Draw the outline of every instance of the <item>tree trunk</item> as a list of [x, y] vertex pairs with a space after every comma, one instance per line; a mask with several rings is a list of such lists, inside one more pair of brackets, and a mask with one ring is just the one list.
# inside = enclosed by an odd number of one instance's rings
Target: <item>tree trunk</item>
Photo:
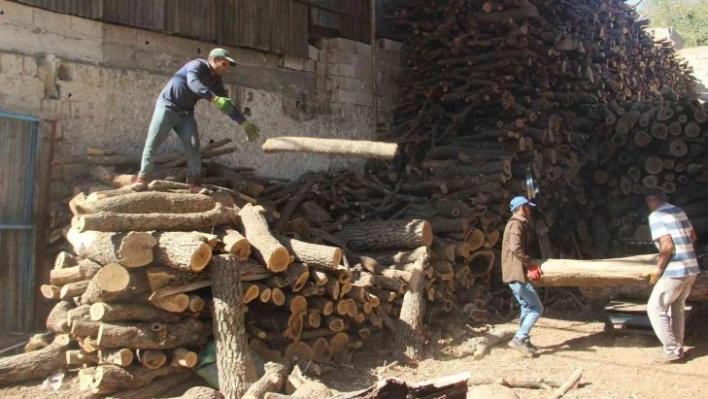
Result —
[[224, 243], [224, 251], [233, 255], [239, 260], [244, 261], [248, 259], [251, 253], [251, 246], [247, 239], [237, 231], [231, 228], [227, 228], [222, 230], [219, 234], [220, 241]]
[[81, 232], [73, 228], [67, 234], [66, 238], [71, 244], [74, 250], [79, 256], [90, 259], [102, 265], [117, 262], [127, 267], [138, 267], [147, 265], [153, 261], [153, 249], [157, 244], [157, 240], [149, 233], [143, 232], [114, 233], [93, 231]]
[[152, 381], [149, 385], [120, 392], [109, 395], [108, 398], [113, 399], [152, 399], [156, 397], [161, 397], [167, 392], [187, 379], [192, 374], [185, 370], [176, 370], [171, 374]]
[[113, 349], [99, 350], [97, 354], [100, 364], [107, 364], [114, 365], [122, 367], [128, 367], [132, 363], [134, 359], [134, 355], [132, 350], [127, 348], [123, 348], [119, 349]]
[[267, 392], [277, 392], [281, 390], [287, 378], [289, 369], [288, 364], [269, 362], [264, 365], [265, 373], [261, 378], [248, 388], [248, 390], [243, 394], [243, 399], [262, 399]]
[[66, 334], [70, 332], [70, 327], [67, 322], [68, 317], [67, 316], [69, 311], [75, 307], [73, 303], [69, 301], [59, 301], [52, 309], [47, 317], [46, 324], [47, 329], [57, 334]]
[[245, 306], [242, 299], [239, 268], [240, 262], [228, 255], [215, 256], [210, 267], [213, 283], [212, 289], [214, 300], [214, 337], [216, 344], [218, 374], [220, 390], [226, 398], [240, 398], [250, 385], [256, 381], [258, 377], [253, 363], [250, 358], [244, 322]]
[[325, 268], [336, 269], [340, 263], [342, 258], [342, 252], [340, 248], [323, 245], [314, 244], [281, 236], [277, 238], [283, 246], [301, 262], [310, 266], [317, 266]]
[[416, 363], [422, 358], [422, 339], [423, 317], [425, 309], [425, 299], [424, 295], [425, 279], [423, 273], [423, 261], [416, 261], [416, 268], [413, 270], [409, 289], [404, 296], [395, 339], [393, 352], [395, 357], [407, 363]]
[[103, 267], [91, 280], [81, 298], [81, 305], [92, 304], [98, 302], [109, 302], [147, 291], [149, 288], [144, 274], [139, 271], [132, 273], [118, 263], [112, 263]]
[[171, 367], [165, 367], [153, 370], [135, 366], [125, 369], [121, 367], [113, 365], [104, 365], [96, 368], [91, 385], [91, 392], [95, 394], [105, 395], [130, 389], [134, 389], [144, 387], [150, 385], [155, 379], [171, 375], [175, 370]]
[[559, 287], [563, 286], [580, 287], [622, 285], [649, 282], [642, 274], [655, 268], [656, 264], [656, 254], [649, 254], [622, 258], [591, 260], [557, 259], [533, 260], [532, 262], [542, 267], [544, 277], [538, 281], [532, 283], [538, 286], [552, 286]]
[[211, 326], [207, 323], [194, 318], [187, 318], [179, 322], [166, 324], [158, 323], [126, 325], [117, 325], [105, 323], [101, 323], [98, 334], [97, 342], [100, 349], [129, 347], [139, 349], [172, 349], [185, 346], [201, 345], [205, 343], [208, 337], [208, 332]]
[[116, 304], [98, 303], [94, 303], [90, 308], [90, 316], [93, 321], [111, 322], [118, 321], [150, 322], [171, 323], [175, 323], [182, 319], [182, 315], [168, 312], [151, 306], [140, 304], [114, 303]]
[[81, 232], [90, 230], [97, 231], [151, 231], [156, 230], [187, 231], [212, 228], [216, 226], [236, 223], [238, 219], [238, 212], [217, 202], [213, 208], [204, 212], [182, 213], [137, 213], [133, 214], [127, 213], [103, 213], [75, 216], [72, 220], [72, 227]]
[[69, 283], [87, 280], [89, 280], [101, 269], [101, 265], [89, 259], [85, 259], [80, 261], [77, 266], [70, 267], [66, 267], [59, 269], [54, 269], [50, 271], [50, 283], [54, 285], [61, 286]]
[[212, 256], [212, 249], [214, 245], [213, 236], [197, 232], [176, 232], [164, 231], [155, 234], [159, 244], [155, 247], [155, 262], [159, 264], [171, 267], [181, 271], [190, 272], [198, 272], [203, 270], [208, 264]]
[[226, 396], [218, 391], [211, 388], [202, 386], [199, 386], [188, 389], [182, 396], [173, 398], [165, 398], [168, 399], [222, 399]]
[[391, 221], [372, 221], [346, 225], [339, 233], [338, 236], [347, 241], [347, 246], [353, 249], [365, 251], [367, 250], [416, 248], [422, 245], [428, 247], [431, 245], [433, 238], [432, 230], [430, 225], [427, 221], [421, 220], [393, 220]]
[[70, 337], [67, 335], [58, 335], [50, 345], [45, 348], [32, 352], [0, 358], [0, 386], [20, 382], [44, 378], [49, 375], [62, 369], [65, 364], [65, 352], [68, 348], [70, 343]]
[[215, 207], [216, 201], [208, 195], [200, 194], [185, 194], [165, 192], [145, 191], [147, 192], [134, 192], [126, 189], [126, 194], [117, 196], [106, 197], [92, 201], [85, 201], [80, 207], [83, 213], [94, 214], [101, 212], [110, 212], [120, 214], [137, 214], [160, 213], [180, 214], [185, 213], [195, 213], [209, 211]]
[[264, 215], [266, 210], [260, 206], [253, 206], [247, 203], [239, 213], [246, 237], [264, 261], [269, 271], [276, 273], [286, 270], [290, 262], [290, 252], [276, 240], [271, 233]]
[[358, 140], [327, 139], [304, 137], [276, 137], [278, 138], [268, 138], [262, 147], [265, 153], [290, 152], [297, 152], [316, 153], [330, 155], [338, 155], [348, 157], [356, 157], [389, 160], [393, 159], [397, 153], [398, 145], [394, 143], [388, 143]]
[[[581, 286], [580, 289], [583, 296], [592, 302], [599, 304], [615, 298], [624, 299], [634, 299], [647, 301], [650, 296], [653, 288], [654, 287], [644, 282], [636, 282], [621, 285], [601, 286], [602, 285], [588, 286]], [[708, 274], [702, 273], [697, 276], [687, 301], [700, 302], [708, 302]]]
[[72, 282], [65, 285], [61, 287], [60, 292], [59, 299], [64, 300], [69, 300], [75, 297], [81, 296], [86, 290], [89, 284], [89, 281], [78, 281], [76, 282]]

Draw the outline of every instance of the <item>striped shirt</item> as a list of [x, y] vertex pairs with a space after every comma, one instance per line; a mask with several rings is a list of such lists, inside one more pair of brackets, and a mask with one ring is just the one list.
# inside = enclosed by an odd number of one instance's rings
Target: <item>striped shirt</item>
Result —
[[700, 271], [691, 238], [691, 232], [693, 228], [687, 216], [681, 208], [665, 202], [649, 215], [649, 223], [653, 240], [659, 246], [658, 240], [663, 236], [670, 235], [674, 244], [674, 251], [661, 278], [683, 277], [698, 274]]

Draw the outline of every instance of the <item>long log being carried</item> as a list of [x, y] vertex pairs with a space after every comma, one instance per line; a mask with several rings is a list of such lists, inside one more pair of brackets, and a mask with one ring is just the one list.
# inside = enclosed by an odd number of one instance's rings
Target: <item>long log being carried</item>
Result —
[[[533, 283], [537, 286], [556, 287], [580, 287], [584, 295], [590, 299], [608, 299], [612, 297], [621, 297], [629, 299], [645, 299], [649, 297], [652, 288], [647, 279], [643, 274], [654, 269], [656, 264], [656, 253], [619, 258], [592, 260], [556, 259], [534, 260], [533, 263], [540, 265], [544, 273], [542, 279]], [[708, 275], [701, 272], [693, 285], [688, 301], [708, 301]]]
[[349, 157], [371, 158], [389, 160], [394, 158], [397, 153], [398, 147], [397, 143], [389, 143], [359, 140], [328, 139], [305, 137], [276, 137], [278, 138], [268, 138], [262, 147], [265, 153], [290, 152], [297, 152], [316, 153], [330, 155], [337, 155]]

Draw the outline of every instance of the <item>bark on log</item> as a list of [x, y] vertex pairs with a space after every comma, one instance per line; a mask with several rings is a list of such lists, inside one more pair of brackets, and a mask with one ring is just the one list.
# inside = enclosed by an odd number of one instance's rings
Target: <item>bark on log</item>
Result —
[[142, 192], [135, 192], [126, 190], [126, 194], [122, 195], [102, 198], [94, 201], [86, 201], [79, 206], [84, 214], [96, 214], [100, 212], [108, 212], [120, 214], [139, 214], [158, 213], [171, 214], [194, 213], [209, 211], [215, 207], [216, 201], [208, 195], [200, 194], [185, 194], [165, 192], [156, 192], [152, 191]]
[[174, 367], [194, 368], [198, 361], [198, 354], [185, 348], [178, 348], [173, 351], [171, 359], [171, 365]]
[[111, 322], [116, 321], [128, 321], [149, 322], [151, 321], [165, 323], [174, 323], [179, 321], [183, 316], [152, 307], [147, 305], [139, 304], [115, 303], [116, 304], [98, 303], [94, 303], [90, 308], [90, 316], [93, 321]]
[[149, 231], [158, 230], [187, 231], [211, 228], [217, 226], [235, 223], [238, 219], [237, 211], [217, 202], [213, 208], [204, 212], [182, 213], [154, 213], [142, 214], [116, 213], [106, 212], [76, 216], [72, 220], [72, 227], [80, 232], [91, 231]]
[[137, 349], [136, 354], [137, 360], [147, 369], [156, 369], [162, 367], [166, 363], [167, 359], [166, 354], [161, 351], [157, 350], [147, 350]]
[[127, 348], [123, 348], [119, 349], [109, 349], [99, 350], [97, 354], [100, 364], [107, 364], [114, 365], [122, 367], [127, 367], [133, 362], [134, 358], [134, 354], [132, 350]]
[[203, 386], [199, 386], [188, 389], [182, 396], [178, 397], [170, 398], [165, 399], [222, 399], [225, 397], [222, 393], [212, 388]]
[[53, 300], [57, 300], [61, 298], [60, 297], [61, 287], [59, 286], [47, 284], [42, 284], [40, 287], [40, 291], [42, 295], [45, 299]]
[[84, 259], [79, 262], [78, 265], [70, 267], [66, 267], [59, 269], [54, 269], [50, 271], [50, 284], [60, 286], [70, 283], [87, 280], [89, 280], [101, 269], [101, 265], [88, 259]]
[[206, 171], [209, 176], [222, 177], [227, 179], [229, 183], [229, 188], [252, 197], [257, 197], [263, 192], [264, 188], [262, 185], [248, 181], [247, 178], [230, 168], [217, 162], [209, 162], [206, 167]]
[[[620, 285], [608, 286], [581, 286], [580, 289], [584, 297], [595, 304], [600, 304], [616, 298], [623, 299], [634, 299], [646, 301], [650, 297], [653, 287], [645, 282], [639, 282]], [[693, 285], [687, 301], [700, 302], [708, 302], [708, 274], [702, 273], [697, 276], [697, 278]]]
[[248, 387], [258, 379], [257, 373], [254, 365], [250, 358], [244, 320], [245, 306], [242, 298], [239, 268], [240, 262], [228, 255], [221, 255], [213, 258], [210, 270], [213, 282], [212, 290], [214, 299], [214, 338], [216, 343], [218, 376], [220, 389], [228, 399], [241, 397]]
[[66, 315], [66, 321], [69, 327], [71, 327], [75, 321], [91, 321], [90, 314], [90, 305], [81, 305], [68, 311]]
[[133, 273], [129, 272], [126, 268], [117, 263], [110, 263], [103, 267], [91, 280], [81, 298], [81, 305], [92, 304], [98, 302], [109, 302], [147, 291], [149, 289], [147, 281], [144, 274], [140, 271]]
[[162, 397], [162, 395], [181, 383], [192, 374], [185, 370], [181, 371], [176, 370], [171, 374], [155, 380], [145, 387], [131, 389], [117, 393], [110, 394], [106, 399], [152, 399], [158, 397]]
[[268, 138], [262, 147], [264, 152], [268, 153], [287, 152], [297, 152], [316, 153], [330, 155], [338, 155], [348, 157], [356, 157], [389, 160], [393, 159], [397, 153], [398, 145], [394, 143], [388, 143], [358, 140], [327, 139], [304, 137], [276, 137], [278, 138]]
[[78, 281], [69, 283], [61, 287], [60, 292], [59, 299], [64, 300], [69, 300], [74, 297], [81, 296], [86, 290], [89, 284], [89, 281]]
[[59, 301], [52, 309], [47, 317], [46, 324], [47, 329], [57, 334], [66, 334], [70, 332], [70, 327], [67, 322], [67, 315], [69, 311], [75, 307], [72, 302], [66, 301]]
[[176, 323], [163, 324], [157, 323], [126, 325], [117, 325], [105, 323], [101, 323], [98, 334], [97, 343], [100, 348], [122, 348], [127, 346], [138, 349], [172, 349], [185, 346], [202, 345], [207, 341], [210, 324], [194, 318], [188, 318]]
[[247, 203], [239, 213], [246, 237], [251, 244], [264, 261], [269, 271], [277, 273], [286, 270], [290, 262], [290, 254], [287, 249], [278, 242], [270, 232], [265, 216], [265, 209], [260, 206], [253, 206]]
[[557, 287], [566, 286], [584, 287], [635, 284], [644, 282], [649, 283], [641, 274], [655, 268], [657, 254], [647, 254], [621, 258], [593, 260], [557, 259], [535, 260], [531, 261], [541, 267], [544, 273], [542, 279], [532, 283], [537, 286], [553, 286]]
[[342, 259], [342, 252], [340, 248], [330, 246], [314, 244], [281, 236], [277, 238], [283, 246], [301, 262], [309, 266], [317, 266], [329, 269], [336, 269]]
[[251, 253], [251, 245], [246, 238], [237, 231], [231, 228], [221, 229], [218, 235], [224, 246], [224, 251], [233, 255], [239, 260], [244, 261], [248, 259]]
[[347, 241], [347, 246], [356, 250], [367, 250], [416, 248], [422, 245], [428, 247], [431, 245], [433, 238], [432, 230], [430, 225], [427, 221], [414, 219], [415, 220], [372, 221], [346, 225], [339, 233], [338, 236]]
[[264, 365], [265, 374], [260, 379], [250, 386], [241, 399], [262, 399], [267, 392], [277, 392], [281, 390], [288, 376], [288, 364], [269, 362]]
[[194, 232], [177, 232], [165, 231], [154, 234], [158, 242], [155, 248], [155, 259], [156, 263], [174, 268], [181, 271], [190, 272], [198, 272], [203, 270], [208, 264], [212, 256], [212, 249], [214, 245], [213, 236], [204, 233]]
[[424, 295], [425, 279], [423, 273], [423, 261], [416, 261], [416, 268], [413, 270], [409, 289], [404, 296], [393, 351], [394, 356], [404, 362], [409, 363], [416, 363], [422, 358], [422, 339], [423, 317], [425, 310], [425, 299]]
[[68, 348], [70, 343], [70, 337], [67, 335], [58, 335], [48, 347], [36, 351], [0, 358], [0, 386], [25, 381], [40, 379], [45, 377], [61, 369], [65, 363], [65, 352]]
[[155, 379], [171, 375], [175, 370], [171, 367], [165, 367], [153, 370], [135, 366], [126, 369], [115, 365], [104, 365], [96, 368], [91, 385], [91, 392], [95, 394], [105, 395], [126, 390], [149, 386]]
[[294, 195], [290, 196], [284, 206], [280, 210], [280, 217], [274, 225], [275, 230], [282, 232], [285, 224], [290, 221], [290, 218], [295, 210], [304, 200], [311, 191], [316, 182], [324, 175], [322, 174], [317, 174], [317, 175], [307, 178]]
[[79, 256], [90, 259], [102, 265], [117, 262], [127, 267], [138, 267], [147, 265], [153, 261], [153, 249], [157, 244], [157, 240], [149, 233], [143, 232], [116, 233], [92, 231], [82, 232], [72, 228], [67, 234], [67, 239], [71, 244], [74, 250]]
[[464, 386], [466, 389], [467, 382], [471, 376], [471, 372], [464, 372], [458, 374], [436, 378], [411, 384], [409, 384], [409, 394], [415, 397], [425, 397], [434, 394], [441, 394], [445, 391], [458, 386]]
[[65, 353], [65, 361], [67, 365], [74, 365], [97, 364], [99, 359], [97, 353], [88, 353], [81, 350], [67, 350]]

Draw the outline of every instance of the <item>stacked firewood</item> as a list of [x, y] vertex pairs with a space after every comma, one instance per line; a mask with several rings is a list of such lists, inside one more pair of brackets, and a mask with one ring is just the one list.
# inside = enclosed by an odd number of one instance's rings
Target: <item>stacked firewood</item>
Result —
[[593, 183], [590, 196], [589, 211], [600, 217], [587, 222], [592, 228], [578, 229], [578, 233], [585, 242], [594, 242], [600, 251], [606, 251], [608, 247], [621, 248], [624, 241], [638, 243], [651, 241], [647, 221], [648, 210], [642, 196], [646, 189], [658, 187], [667, 193], [669, 201], [684, 208], [695, 227], [699, 237], [704, 237], [708, 230], [707, 205], [705, 201], [708, 176], [706, 165], [708, 158], [705, 136], [708, 126], [708, 113], [704, 104], [690, 100], [670, 101], [665, 100], [657, 103], [628, 103], [621, 107], [603, 110], [603, 118], [598, 122], [596, 130], [600, 138], [591, 145], [589, 161], [594, 171], [588, 179]]
[[[686, 65], [677, 60], [672, 49], [663, 43], [656, 45], [643, 31], [644, 22], [635, 21], [635, 12], [622, 1], [488, 0], [446, 0], [433, 2], [410, 0], [404, 2], [392, 21], [402, 29], [405, 46], [401, 101], [395, 112], [395, 140], [403, 144], [408, 170], [419, 170], [424, 178], [463, 181], [464, 177], [480, 179], [467, 185], [474, 197], [477, 185], [484, 185], [484, 195], [507, 192], [518, 196], [540, 188], [540, 201], [553, 232], [566, 237], [589, 200], [580, 171], [586, 165], [588, 141], [597, 140], [593, 116], [605, 109], [621, 109], [625, 102], [657, 101], [672, 95], [683, 95], [691, 88], [693, 80]], [[469, 205], [478, 204], [479, 198], [458, 198]], [[538, 182], [532, 187], [526, 184], [529, 177]]]
[[[221, 186], [208, 185], [213, 191], [206, 194], [185, 194], [186, 184], [159, 179], [150, 184], [150, 191], [133, 192], [134, 175], [120, 175], [98, 165], [91, 173], [96, 180], [89, 191], [77, 194], [68, 204], [74, 216], [65, 236], [73, 251], [58, 254], [49, 282], [40, 288], [46, 299], [58, 300], [47, 320], [47, 329], [59, 335], [54, 344], [32, 353], [33, 375], [45, 375], [63, 365], [83, 366], [80, 372], [81, 387], [95, 394], [108, 394], [144, 386], [152, 390], [153, 380], [171, 378], [196, 365], [197, 354], [212, 334], [211, 286], [224, 280], [213, 271], [234, 262], [239, 270], [242, 298], [247, 307], [245, 328], [250, 349], [265, 361], [296, 360], [308, 362], [308, 373], [318, 375], [321, 371], [318, 366], [331, 360], [346, 361], [349, 350], [359, 348], [372, 333], [386, 326], [395, 330], [399, 318], [414, 326], [409, 335], [400, 330], [396, 344], [400, 356], [420, 357], [420, 347], [407, 354], [409, 346], [420, 343], [425, 295], [432, 299], [433, 289], [426, 278], [435, 272], [428, 259], [434, 235], [429, 222], [420, 219], [364, 220], [359, 214], [358, 223], [337, 224], [315, 199], [319, 187], [335, 187], [342, 206], [348, 201], [348, 189], [324, 178], [354, 177], [354, 173], [308, 176], [293, 184], [272, 184], [266, 188], [272, 197], [286, 196], [277, 204], [262, 193], [257, 199]], [[258, 185], [238, 177], [240, 187]], [[24, 379], [28, 374], [14, 374], [14, 378]], [[40, 366], [37, 361], [54, 356]]]

